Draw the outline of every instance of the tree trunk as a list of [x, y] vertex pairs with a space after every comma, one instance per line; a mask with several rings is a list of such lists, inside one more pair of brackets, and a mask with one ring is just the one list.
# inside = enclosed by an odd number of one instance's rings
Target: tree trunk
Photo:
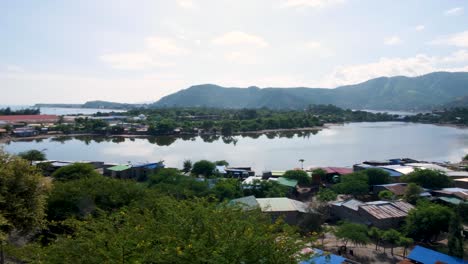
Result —
[[391, 249], [391, 255], [393, 256], [394, 255], [393, 252], [393, 248], [394, 248], [392, 244]]

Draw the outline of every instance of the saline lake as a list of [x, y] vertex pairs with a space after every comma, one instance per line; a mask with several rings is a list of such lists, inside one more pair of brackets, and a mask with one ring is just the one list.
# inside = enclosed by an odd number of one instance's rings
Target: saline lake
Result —
[[458, 162], [468, 151], [468, 129], [433, 125], [396, 122], [385, 122], [367, 123], [338, 124], [315, 132], [287, 132], [258, 135], [238, 135], [230, 137], [212, 136], [133, 138], [82, 137], [76, 138], [52, 138], [29, 141], [18, 141], [0, 145], [8, 152], [15, 153], [32, 149], [44, 150], [48, 159], [77, 161], [82, 160], [91, 160], [120, 163], [154, 161], [164, 160], [168, 167], [182, 167], [182, 163], [186, 158], [195, 161], [203, 159], [212, 160], [227, 160], [233, 166], [251, 166], [259, 173], [263, 170], [286, 170], [300, 166], [298, 159], [305, 159], [304, 166], [343, 166], [348, 167], [365, 160], [373, 160], [408, 157], [428, 161], [445, 161]]

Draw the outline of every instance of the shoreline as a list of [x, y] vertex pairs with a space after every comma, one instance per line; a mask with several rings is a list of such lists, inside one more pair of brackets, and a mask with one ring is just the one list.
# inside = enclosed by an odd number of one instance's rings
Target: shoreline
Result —
[[[0, 144], [7, 144], [11, 142], [24, 142], [44, 139], [66, 137], [73, 137], [88, 136], [95, 137], [118, 138], [146, 138], [168, 136], [177, 137], [184, 136], [195, 136], [216, 135], [223, 136], [222, 134], [212, 133], [206, 133], [178, 134], [156, 135], [141, 135], [131, 134], [109, 135], [105, 135], [93, 133], [83, 133], [78, 134], [74, 133], [75, 134], [52, 134], [40, 135], [28, 137], [13, 137], [9, 136], [0, 138]], [[303, 128], [281, 129], [274, 129], [254, 131], [238, 132], [232, 134], [231, 136], [243, 135], [254, 134], [265, 134], [270, 133], [289, 132], [312, 131], [317, 131], [328, 128], [332, 125], [341, 125], [339, 124], [324, 124], [323, 126], [319, 126]]]
[[[29, 137], [18, 137], [6, 136], [0, 138], [0, 144], [7, 144], [11, 142], [25, 142], [29, 141], [53, 138], [66, 137], [75, 137], [88, 136], [95, 137], [118, 138], [146, 138], [166, 136], [178, 137], [183, 136], [199, 136], [214, 135], [223, 136], [222, 134], [212, 133], [206, 133], [178, 134], [156, 135], [148, 135], [144, 134], [142, 135], [132, 134], [110, 135], [105, 135], [93, 133], [80, 133], [68, 134], [58, 133], [56, 134], [50, 134], [40, 135]], [[230, 136], [247, 135], [255, 135], [272, 133], [289, 132], [294, 132], [319, 131], [324, 129], [328, 129], [333, 126], [342, 126], [346, 124], [353, 123], [361, 123], [359, 122], [347, 122], [343, 123], [326, 123], [322, 126], [318, 126], [302, 128], [278, 129], [268, 129], [255, 131], [235, 132]], [[449, 127], [461, 129], [468, 129], [467, 125], [452, 124], [430, 123], [404, 122], [402, 123], [426, 124], [444, 127]]]

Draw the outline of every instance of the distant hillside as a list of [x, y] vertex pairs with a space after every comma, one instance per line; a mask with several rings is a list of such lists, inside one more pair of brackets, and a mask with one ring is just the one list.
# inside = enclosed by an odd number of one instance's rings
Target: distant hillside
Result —
[[121, 103], [102, 101], [89, 101], [83, 104], [35, 104], [34, 108], [35, 107], [46, 107], [67, 108], [85, 108], [106, 109], [130, 109], [135, 108], [142, 107], [145, 105], [139, 104], [131, 104]]
[[445, 108], [457, 108], [461, 107], [468, 108], [468, 96], [465, 96], [457, 98], [456, 99], [448, 103], [443, 106]]
[[344, 108], [386, 110], [424, 110], [443, 105], [468, 95], [468, 73], [464, 72], [455, 73], [441, 72], [437, 72], [417, 77], [406, 77], [402, 76], [377, 78], [359, 84], [344, 86], [333, 89], [299, 87], [300, 88], [265, 88], [261, 89], [257, 87], [241, 88], [228, 88], [210, 84], [193, 86], [162, 98], [150, 106], [154, 107], [201, 107], [228, 108], [259, 108], [266, 107], [274, 109], [293, 109], [304, 108], [311, 104], [332, 104]]

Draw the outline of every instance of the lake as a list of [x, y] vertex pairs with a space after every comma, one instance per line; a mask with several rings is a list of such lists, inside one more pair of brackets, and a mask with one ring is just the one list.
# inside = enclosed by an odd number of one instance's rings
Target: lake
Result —
[[6, 151], [16, 153], [31, 149], [45, 150], [48, 159], [71, 160], [94, 160], [119, 163], [164, 160], [168, 167], [182, 167], [183, 160], [188, 159], [195, 161], [203, 159], [214, 160], [228, 160], [232, 166], [252, 166], [259, 173], [263, 170], [286, 170], [300, 166], [298, 159], [305, 159], [304, 166], [349, 166], [366, 160], [370, 160], [408, 157], [428, 161], [445, 161], [458, 162], [468, 151], [468, 129], [421, 124], [394, 122], [377, 122], [375, 123], [353, 123], [341, 125], [334, 125], [320, 131], [292, 133], [272, 133], [264, 135], [223, 137], [213, 136], [158, 137], [133, 139], [90, 137], [56, 139], [52, 138], [41, 140], [22, 142], [13, 142], [3, 145]]
[[[41, 114], [52, 115], [75, 115], [79, 114], [88, 115], [94, 114], [98, 112], [104, 113], [113, 112], [125, 112], [125, 110], [106, 109], [88, 108], [74, 108], [52, 107], [40, 107]], [[4, 108], [9, 107], [13, 110], [19, 110], [29, 108], [35, 108], [34, 106], [18, 105], [0, 105], [0, 108]]]

